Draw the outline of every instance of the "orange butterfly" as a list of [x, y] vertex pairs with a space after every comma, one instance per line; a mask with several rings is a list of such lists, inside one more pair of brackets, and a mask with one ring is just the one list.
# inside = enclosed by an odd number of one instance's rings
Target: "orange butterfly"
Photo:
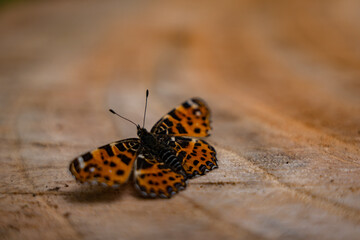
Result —
[[116, 187], [128, 181], [133, 168], [134, 174], [135, 185], [143, 197], [156, 197], [169, 198], [186, 187], [186, 180], [195, 176], [202, 175], [211, 170], [218, 167], [215, 149], [208, 143], [195, 137], [206, 137], [210, 128], [210, 112], [204, 101], [198, 98], [193, 98], [183, 103], [178, 107], [172, 110], [157, 122], [149, 133], [144, 127], [148, 94], [147, 89], [143, 127], [141, 127], [130, 120], [121, 116], [110, 109], [112, 113], [136, 125], [138, 138], [131, 138], [122, 140], [108, 144], [86, 153], [74, 159], [70, 164], [69, 168], [76, 180], [82, 183], [87, 182], [95, 184], [100, 183], [104, 185]]

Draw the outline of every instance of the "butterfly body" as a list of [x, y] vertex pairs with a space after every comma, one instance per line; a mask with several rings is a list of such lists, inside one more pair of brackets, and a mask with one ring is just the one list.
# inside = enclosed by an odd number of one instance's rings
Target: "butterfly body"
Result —
[[196, 98], [192, 98], [170, 112], [158, 121], [150, 131], [137, 125], [137, 134], [139, 138], [129, 138], [105, 145], [94, 150], [86, 153], [74, 159], [70, 164], [69, 168], [76, 180], [82, 183], [89, 182], [95, 184], [99, 183], [104, 185], [116, 187], [128, 181], [128, 179], [133, 171], [135, 186], [144, 197], [158, 197], [169, 198], [173, 195], [186, 187], [186, 180], [205, 173], [217, 167], [216, 151], [211, 145], [197, 137], [208, 136], [208, 130], [210, 130], [210, 112], [203, 100]]
[[156, 158], [159, 162], [164, 163], [165, 166], [171, 169], [175, 172], [182, 174], [186, 178], [187, 176], [179, 160], [176, 155], [176, 151], [168, 145], [164, 136], [158, 135], [149, 132], [144, 128], [140, 128], [138, 125], [138, 135], [140, 140], [142, 151], [143, 152], [149, 153]]

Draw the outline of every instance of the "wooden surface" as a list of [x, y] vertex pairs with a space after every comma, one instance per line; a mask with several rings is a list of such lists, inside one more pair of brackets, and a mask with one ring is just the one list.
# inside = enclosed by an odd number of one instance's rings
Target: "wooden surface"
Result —
[[[1, 98], [0, 129], [1, 133], [0, 172], [0, 239], [278, 239], [360, 239], [360, 32], [360, 1], [250, 1], [205, 2], [199, 3], [131, 1], [37, 1], [8, 4], [0, 8], [0, 64]], [[214, 131], [208, 140], [218, 150], [219, 168], [204, 176], [191, 181], [187, 189], [170, 200], [146, 200], [139, 198], [130, 183], [119, 190], [86, 187], [76, 184], [68, 172], [69, 161], [79, 154], [115, 140], [135, 136], [136, 130], [132, 125], [108, 113], [110, 107], [138, 123], [142, 120], [145, 92], [148, 87], [150, 91], [147, 125], [148, 129], [166, 112], [189, 97], [200, 96], [211, 106]]]

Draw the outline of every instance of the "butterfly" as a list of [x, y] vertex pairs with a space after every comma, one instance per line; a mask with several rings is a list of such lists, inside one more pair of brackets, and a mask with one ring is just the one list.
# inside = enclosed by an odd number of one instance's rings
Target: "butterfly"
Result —
[[135, 186], [142, 196], [154, 198], [156, 197], [169, 198], [180, 191], [186, 188], [187, 180], [206, 173], [218, 167], [215, 149], [205, 141], [198, 138], [209, 136], [208, 131], [211, 129], [210, 124], [210, 111], [205, 102], [199, 98], [192, 98], [184, 102], [164, 116], [153, 126], [150, 132], [144, 129], [147, 103], [149, 93], [147, 89], [143, 127], [120, 115], [110, 109], [110, 112], [136, 125], [138, 138], [130, 138], [114, 142], [100, 147], [92, 151], [86, 153], [76, 158], [70, 163], [69, 170], [78, 182], [83, 183], [100, 184], [106, 186], [118, 187], [127, 182], [133, 173]]

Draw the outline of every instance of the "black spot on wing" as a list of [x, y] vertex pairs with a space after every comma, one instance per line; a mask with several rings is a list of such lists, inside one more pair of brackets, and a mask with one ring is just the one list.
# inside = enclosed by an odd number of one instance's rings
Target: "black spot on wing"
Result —
[[152, 167], [154, 165], [150, 163], [143, 158], [138, 158], [138, 162], [139, 161], [137, 165], [137, 170], [142, 169], [147, 169]]
[[[90, 167], [94, 166], [92, 165], [94, 164], [91, 164], [87, 165], [84, 169], [83, 168], [84, 172], [89, 172]], [[95, 164], [95, 166], [96, 166], [96, 165]]]
[[131, 158], [130, 158], [123, 154], [120, 154], [116, 156], [119, 157], [123, 163], [126, 163], [124, 164], [129, 165], [130, 161], [131, 163]]
[[88, 152], [83, 155], [82, 156], [82, 157], [84, 161], [85, 162], [86, 162], [92, 159], [93, 157], [91, 153], [89, 152]]
[[167, 114], [169, 115], [173, 118], [178, 121], [182, 121], [181, 120], [177, 115], [175, 112], [177, 110], [174, 109]]
[[73, 160], [73, 161], [70, 165], [69, 171], [70, 170], [71, 171], [73, 165], [74, 167], [76, 172], [79, 173], [80, 172], [80, 168], [79, 164], [78, 159], [77, 159]]
[[168, 128], [166, 133], [166, 130], [164, 133], [170, 134], [174, 134], [174, 131], [170, 128]]
[[168, 127], [172, 127], [173, 126], [173, 122], [168, 119], [166, 119], [162, 122], [165, 123]]
[[205, 165], [201, 165], [199, 168], [199, 170], [200, 170], [203, 175], [206, 169], [206, 166]]
[[206, 164], [207, 165], [211, 167], [214, 165], [211, 161], [207, 161]]
[[189, 145], [189, 141], [180, 141], [178, 142], [182, 149], [183, 148], [187, 148]]
[[111, 157], [112, 156], [114, 156], [114, 154], [110, 145], [108, 144], [106, 145], [105, 145], [99, 148], [99, 149], [103, 149], [106, 150], [107, 154]]
[[177, 157], [181, 163], [182, 161], [187, 154], [185, 151], [181, 151], [181, 153], [180, 151]]
[[119, 150], [119, 151], [123, 152], [127, 150], [126, 149], [123, 143], [118, 143], [115, 145]]
[[176, 125], [176, 127], [180, 134], [187, 134], [187, 132], [183, 126], [179, 123]]
[[185, 109], [189, 108], [192, 106], [186, 102], [185, 101], [182, 105]]

